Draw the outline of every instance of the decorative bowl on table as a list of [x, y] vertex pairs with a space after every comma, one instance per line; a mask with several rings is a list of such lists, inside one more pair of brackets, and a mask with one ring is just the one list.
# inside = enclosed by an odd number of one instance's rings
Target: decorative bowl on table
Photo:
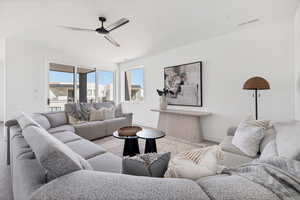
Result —
[[136, 133], [142, 130], [142, 128], [138, 126], [128, 126], [120, 128], [118, 130], [119, 135], [122, 136], [136, 136]]

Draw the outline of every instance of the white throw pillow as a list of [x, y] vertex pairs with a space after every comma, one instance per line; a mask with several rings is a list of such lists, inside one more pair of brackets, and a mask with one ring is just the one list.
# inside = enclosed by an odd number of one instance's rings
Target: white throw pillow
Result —
[[219, 146], [212, 146], [210, 147], [202, 148], [189, 151], [178, 154], [169, 162], [168, 170], [165, 174], [165, 177], [172, 178], [185, 178], [193, 180], [196, 180], [203, 177], [217, 174], [218, 170], [218, 166], [217, 164], [218, 160], [223, 159], [223, 152]]
[[269, 121], [261, 120], [251, 120], [247, 119], [247, 120], [242, 121], [238, 127], [232, 141], [232, 144], [241, 150], [242, 152], [251, 157], [256, 157], [257, 153], [258, 153], [260, 144], [265, 135], [264, 132], [269, 126], [270, 122]]
[[277, 147], [278, 155], [281, 156], [291, 159], [300, 160], [300, 147], [299, 143], [300, 139], [300, 123], [295, 121], [294, 122], [288, 123], [278, 123], [274, 124], [274, 125], [276, 132], [276, 143]]
[[106, 108], [101, 108], [97, 110], [98, 109], [92, 108], [91, 107], [89, 119], [91, 121], [102, 121], [106, 119], [105, 116]]

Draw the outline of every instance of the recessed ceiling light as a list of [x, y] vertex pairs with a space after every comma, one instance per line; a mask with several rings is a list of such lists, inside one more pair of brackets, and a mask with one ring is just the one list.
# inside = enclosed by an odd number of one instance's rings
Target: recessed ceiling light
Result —
[[238, 26], [242, 26], [246, 25], [260, 21], [259, 19], [254, 19], [238, 24]]

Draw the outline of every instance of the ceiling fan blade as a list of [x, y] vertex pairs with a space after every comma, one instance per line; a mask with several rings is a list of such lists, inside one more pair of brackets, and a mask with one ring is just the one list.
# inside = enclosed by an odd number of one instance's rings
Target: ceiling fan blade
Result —
[[105, 28], [109, 31], [111, 31], [120, 27], [128, 23], [129, 21], [129, 20], [125, 18], [121, 18], [121, 19], [112, 24]]
[[120, 43], [119, 45], [109, 34], [105, 34], [107, 35], [104, 35], [104, 38], [110, 42], [112, 44], [117, 47], [120, 47]]
[[66, 26], [59, 26], [59, 27], [71, 30], [80, 31], [86, 31], [89, 32], [94, 31], [96, 30], [90, 29], [81, 28]]

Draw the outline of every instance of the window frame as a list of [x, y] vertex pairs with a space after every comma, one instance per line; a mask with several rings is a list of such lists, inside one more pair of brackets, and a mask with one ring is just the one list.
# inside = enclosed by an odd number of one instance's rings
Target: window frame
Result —
[[[145, 101], [146, 96], [145, 89], [145, 67], [142, 65], [137, 65], [139, 66], [135, 66], [129, 67], [121, 71], [121, 101], [122, 103], [135, 104], [144, 103]], [[133, 70], [135, 70], [136, 69], [143, 69], [143, 100], [126, 100], [125, 97], [125, 72]]]

